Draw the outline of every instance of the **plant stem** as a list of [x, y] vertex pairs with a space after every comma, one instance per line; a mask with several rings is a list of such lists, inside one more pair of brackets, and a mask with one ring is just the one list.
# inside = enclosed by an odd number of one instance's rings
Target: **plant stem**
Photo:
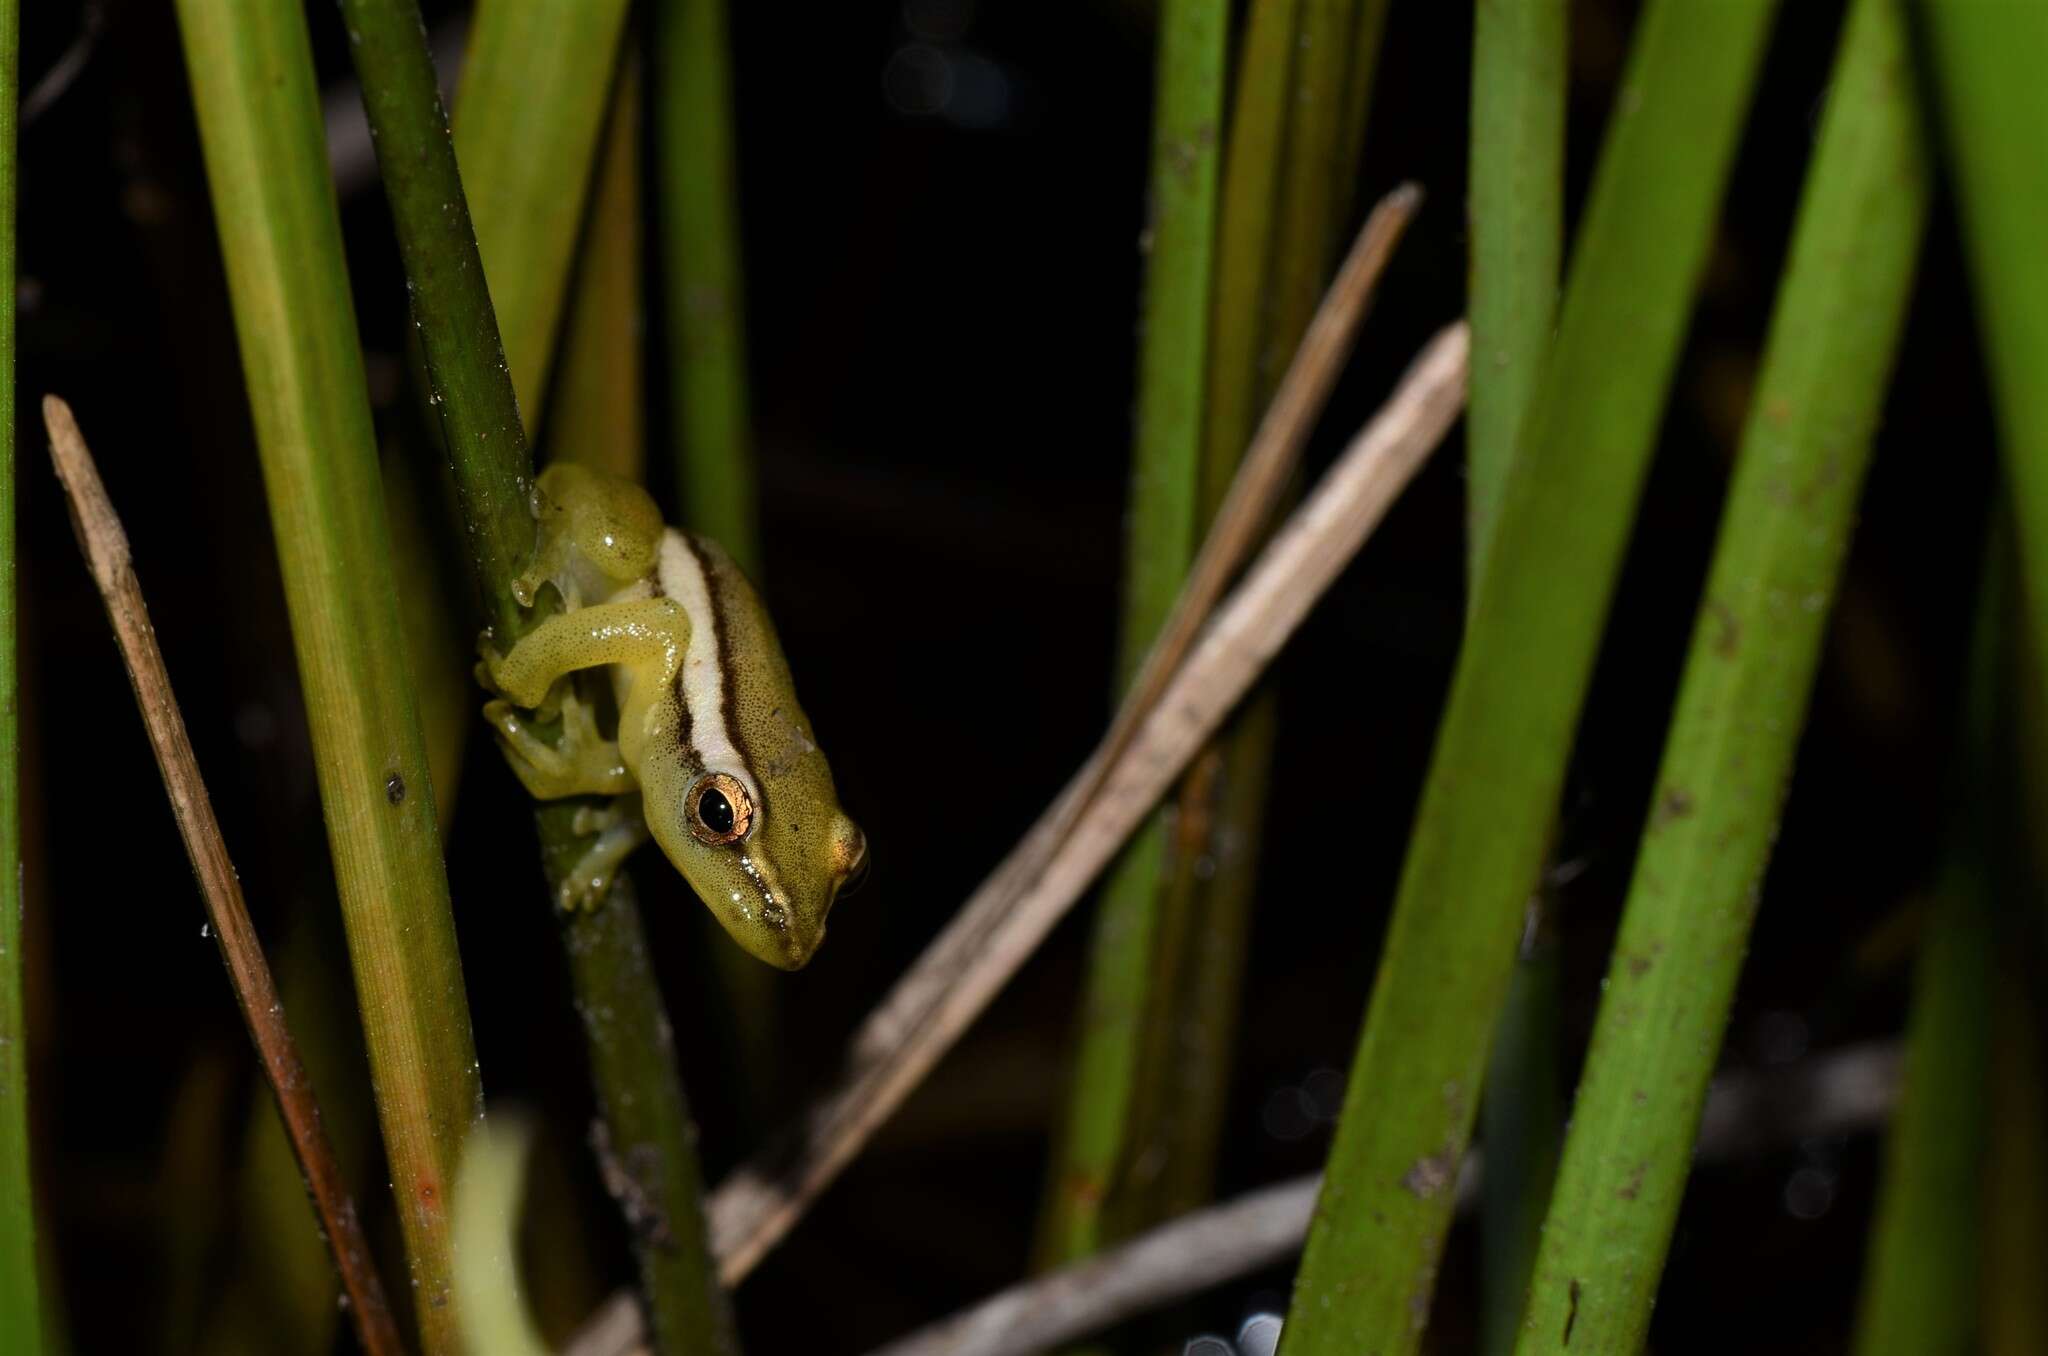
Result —
[[1706, 1086], [1716, 1062], [1804, 718], [1829, 611], [1904, 317], [1927, 212], [1930, 176], [1901, 0], [1856, 0], [1849, 12], [1735, 473], [1559, 1170], [1517, 1353], [1640, 1351], [1686, 1179]]
[[356, 1210], [322, 1123], [320, 1111], [254, 927], [182, 717], [131, 560], [129, 544], [70, 409], [51, 394], [42, 402], [57, 473], [66, 491], [80, 543], [106, 608], [191, 862], [247, 1028], [258, 1053], [344, 1288], [357, 1335], [371, 1356], [398, 1356], [402, 1349]]
[[[404, 260], [435, 404], [441, 416], [486, 612], [500, 637], [515, 638], [531, 623], [512, 594], [512, 580], [532, 553], [534, 526], [525, 500], [532, 469], [439, 101], [415, 0], [342, 0]], [[611, 1042], [589, 1041], [592, 1068], [612, 1154], [628, 1168], [619, 1193], [635, 1235], [645, 1293], [667, 1352], [734, 1350], [729, 1314], [719, 1301], [702, 1244], [703, 1221], [686, 1104], [670, 1055], [667, 1027], [630, 892], [617, 881], [604, 907], [564, 915], [562, 925], [578, 1001], [588, 1013], [608, 1014]], [[551, 885], [564, 875], [586, 844], [573, 828], [578, 804], [552, 801], [537, 811], [543, 863]]]
[[2037, 655], [2048, 655], [2048, 387], [2039, 378], [2048, 362], [2048, 258], [2039, 247], [2040, 224], [2048, 210], [2048, 163], [2037, 152], [2043, 129], [2048, 129], [2048, 84], [2039, 75], [2048, 54], [2048, 6], [1983, 3], [1979, 0], [1920, 0], [1917, 8], [1956, 195], [1993, 391], [2002, 455], [2010, 483], [2021, 565], [2023, 602]]
[[18, 0], [0, 0], [0, 1349], [35, 1356], [43, 1350], [29, 1128], [28, 1045], [24, 1014], [25, 957], [22, 933], [24, 906], [21, 846], [21, 751], [19, 717], [15, 465], [17, 110], [19, 101]]
[[1362, 182], [1360, 170], [1386, 19], [1392, 0], [1355, 0], [1350, 33], [1350, 63], [1347, 71], [1336, 161], [1338, 184], [1351, 186], [1349, 192], [1340, 192], [1337, 208], [1341, 214], [1351, 211], [1357, 199], [1356, 186]]
[[[603, 1177], [631, 1229], [656, 1350], [674, 1356], [736, 1356], [740, 1350], [729, 1300], [709, 1251], [701, 1204], [704, 1188], [694, 1147], [696, 1131], [674, 1075], [653, 1078], [649, 1068], [673, 1069], [675, 1054], [630, 880], [621, 875], [603, 907], [565, 922], [565, 941], [599, 1101], [599, 1119], [593, 1134]], [[556, 862], [556, 872], [566, 871], [575, 859], [572, 854]]]
[[1481, 579], [1516, 442], [1534, 393], [1554, 320], [1562, 253], [1567, 14], [1564, 0], [1533, 0], [1513, 5], [1480, 4], [1475, 10], [1470, 152], [1468, 317], [1473, 331], [1474, 375], [1467, 421], [1469, 569], [1472, 580]]
[[654, 19], [656, 150], [666, 320], [672, 367], [675, 472], [686, 519], [696, 530], [720, 542], [749, 575], [759, 581], [761, 563], [749, 418], [739, 213], [735, 177], [731, 82], [726, 0], [656, 0]]
[[2010, 551], [1992, 548], [1982, 575], [1968, 696], [1954, 768], [1949, 838], [1915, 972], [1905, 1044], [1902, 1090], [1889, 1133], [1858, 1312], [1854, 1349], [1858, 1356], [1913, 1356], [1971, 1350], [1979, 1325], [1979, 1264], [1985, 1199], [1992, 998], [1995, 989], [1991, 825], [2002, 822], [1991, 788], [2015, 789], [1999, 753], [2000, 681], [2016, 671], [2004, 639], [2010, 632], [2005, 581]]
[[477, 1068], [418, 717], [408, 680], [370, 418], [303, 11], [289, 0], [257, 0], [231, 7], [179, 0], [181, 26], [283, 572], [324, 807], [381, 1119], [412, 1275], [423, 1343], [433, 1353], [458, 1350], [451, 1296], [447, 1200], [461, 1139], [481, 1111]]
[[629, 54], [621, 60], [574, 279], [554, 406], [549, 410], [545, 446], [551, 459], [575, 461], [636, 482], [645, 480], [646, 445], [641, 176], [642, 80], [638, 54]]
[[1280, 167], [1284, 148], [1298, 0], [1252, 0], [1240, 50], [1223, 173], [1216, 253], [1215, 316], [1211, 337], [1211, 371], [1204, 444], [1203, 486], [1229, 486], [1251, 438], [1269, 378], [1263, 374], [1264, 331]]
[[1290, 1356], [1413, 1351], [1424, 1325], [1448, 1223], [1449, 1186], [1469, 1136], [1486, 1057], [1514, 961], [1528, 893], [1538, 874], [1599, 635], [1773, 4], [1768, 0], [1653, 0], [1644, 13], [1595, 181], [1555, 341], [1502, 496], [1502, 508], [1437, 739], [1331, 1157], [1323, 1204], [1298, 1277], [1282, 1349]]
[[[1128, 1205], [1124, 1232], [1185, 1212], [1210, 1199], [1237, 1031], [1243, 958], [1249, 938], [1278, 714], [1276, 695], [1268, 688], [1254, 695], [1215, 744], [1196, 759], [1177, 796], [1176, 831], [1169, 840], [1154, 965], [1159, 996], [1148, 1008], [1136, 1136], [1151, 1178], [1144, 1195]], [[1359, 0], [1350, 6], [1344, 68], [1345, 107], [1327, 176], [1292, 135], [1303, 109], [1291, 104], [1282, 191], [1291, 201], [1303, 175], [1317, 183], [1328, 230], [1336, 233], [1350, 214], [1359, 182], [1358, 159], [1385, 12], [1384, 0]], [[1309, 316], [1304, 312], [1225, 315], [1218, 309], [1216, 329], [1239, 325], [1287, 348], [1298, 343]], [[1205, 528], [1221, 508], [1243, 444], [1205, 467], [1199, 521]], [[1249, 364], [1227, 372], [1212, 362], [1209, 391], [1232, 384], [1270, 398], [1274, 375]], [[1268, 78], [1286, 81], [1293, 72], [1284, 60], [1273, 76], [1241, 70], [1240, 103], [1257, 100], [1256, 87]], [[1258, 205], [1256, 219], [1272, 229], [1291, 230], [1293, 222], [1274, 222], [1271, 201]], [[1262, 242], [1257, 297], [1265, 294], [1271, 239]]]
[[626, 0], [487, 0], [477, 5], [452, 119], [455, 149], [510, 373], [528, 427], [540, 428], [551, 362], [600, 136], [611, 103], [612, 77], [628, 7]]
[[409, 0], [342, 0], [341, 8], [398, 238], [432, 405], [453, 467], [474, 575], [483, 585], [483, 606], [501, 646], [510, 644], [528, 624], [515, 597], [488, 584], [516, 576], [532, 553], [535, 530], [526, 487], [532, 468], [514, 389], [455, 159], [417, 4]]
[[[1121, 641], [1116, 681], [1119, 692], [1129, 685], [1176, 599], [1196, 546], [1203, 407], [1211, 303], [1228, 5], [1220, 0], [1169, 0], [1160, 13], [1145, 276]], [[1167, 826], [1162, 811], [1154, 814], [1121, 855], [1104, 889], [1091, 948], [1074, 1077], [1050, 1190], [1040, 1255], [1050, 1264], [1094, 1253], [1105, 1241], [1104, 1212], [1127, 1185], [1118, 1175], [1137, 1158], [1133, 1134], [1146, 1017], [1160, 1002], [1154, 945]]]
[[[1470, 154], [1468, 311], [1476, 357], [1467, 418], [1468, 575], [1482, 577], [1499, 502], [1544, 358], [1554, 318], [1562, 249], [1567, 17], [1564, 0], [1534, 0], [1524, 4], [1475, 6]], [[1514, 1343], [1554, 1174], [1563, 1117], [1558, 1044], [1560, 959], [1548, 902], [1538, 893], [1525, 931], [1490, 1054], [1481, 1105], [1482, 1140], [1490, 1157], [1482, 1210], [1480, 1348], [1491, 1356], [1504, 1356]]]

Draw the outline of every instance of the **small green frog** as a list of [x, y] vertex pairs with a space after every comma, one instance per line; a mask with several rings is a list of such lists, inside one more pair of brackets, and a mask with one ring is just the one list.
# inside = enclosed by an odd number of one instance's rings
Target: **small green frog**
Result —
[[[638, 485], [573, 464], [557, 463], [540, 475], [536, 496], [539, 532], [534, 562], [514, 587], [521, 605], [533, 606], [544, 583], [554, 585], [563, 605], [502, 654], [484, 634], [479, 678], [501, 695], [483, 708], [514, 771], [536, 799], [605, 794], [614, 798], [605, 809], [580, 811], [577, 829], [597, 837], [559, 888], [563, 907], [591, 907], [602, 899], [624, 858], [650, 834], [739, 945], [770, 965], [797, 970], [814, 954], [835, 897], [866, 870], [865, 835], [840, 808], [828, 765], [801, 707], [774, 628], [752, 586], [718, 545], [665, 526], [654, 503]], [[602, 736], [596, 710], [564, 677], [593, 667], [608, 669], [618, 714], [615, 740]], [[532, 725], [559, 719], [560, 736], [550, 743]]]

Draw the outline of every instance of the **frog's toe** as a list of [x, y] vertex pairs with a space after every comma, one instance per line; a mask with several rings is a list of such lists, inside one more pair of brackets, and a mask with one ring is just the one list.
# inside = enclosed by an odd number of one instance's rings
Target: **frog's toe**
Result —
[[556, 885], [557, 904], [566, 911], [595, 908], [604, 901], [623, 862], [649, 835], [642, 815], [628, 802], [617, 802], [601, 811], [580, 810], [574, 825], [579, 832], [597, 826], [597, 835], [567, 874]]

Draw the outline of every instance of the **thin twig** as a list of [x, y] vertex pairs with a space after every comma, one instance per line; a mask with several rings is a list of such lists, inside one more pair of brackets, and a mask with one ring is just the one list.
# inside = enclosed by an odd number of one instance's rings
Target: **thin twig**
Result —
[[360, 1342], [374, 1356], [398, 1356], [403, 1350], [350, 1195], [323, 1128], [317, 1102], [285, 1018], [282, 1003], [252, 923], [179, 710], [133, 568], [127, 539], [68, 405], [52, 394], [42, 404], [56, 471], [67, 493], [74, 528], [106, 606], [157, 761], [242, 1013], [258, 1052], [341, 1277]]
[[[1034, 1278], [871, 1353], [879, 1356], [1032, 1356], [1208, 1288], [1275, 1264], [1300, 1251], [1321, 1181], [1312, 1173], [1185, 1216], [1089, 1261]], [[1698, 1147], [1702, 1158], [1724, 1160], [1774, 1145], [1870, 1128], [1882, 1122], [1896, 1099], [1899, 1079], [1898, 1049], [1889, 1043], [1852, 1047], [1803, 1067], [1770, 1073], [1739, 1072], [1715, 1081]], [[1457, 1209], [1463, 1213], [1476, 1201], [1482, 1167], [1481, 1154], [1469, 1152], [1457, 1184]]]
[[1468, 337], [1462, 321], [1444, 329], [1425, 348], [1392, 396], [1265, 550], [1113, 759], [1114, 730], [1039, 820], [864, 1023], [853, 1039], [842, 1083], [812, 1108], [794, 1134], [741, 1168], [710, 1199], [711, 1235], [726, 1283], [736, 1283], [787, 1230], [1022, 965], [1241, 697], [1362, 543], [1456, 418], [1463, 402]]

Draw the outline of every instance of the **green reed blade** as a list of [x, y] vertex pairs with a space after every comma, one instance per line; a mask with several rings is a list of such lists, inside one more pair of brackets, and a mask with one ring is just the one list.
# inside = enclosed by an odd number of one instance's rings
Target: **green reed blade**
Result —
[[1485, 1060], [1513, 964], [1528, 891], [1536, 881], [1600, 632], [1770, 16], [1771, 0], [1655, 0], [1645, 9], [1594, 184], [1557, 330], [1508, 479], [1417, 817], [1316, 1219], [1310, 1232], [1282, 1347], [1286, 1356], [1413, 1351], [1425, 1323]]
[[627, 0], [483, 0], [476, 8], [452, 119], [455, 148], [512, 380], [527, 426], [539, 428], [553, 354], [598, 144], [611, 100], [612, 77], [628, 7]]
[[[1468, 315], [1475, 347], [1466, 423], [1469, 577], [1480, 578], [1517, 438], [1539, 376], [1553, 323], [1562, 256], [1567, 14], [1565, 0], [1533, 0], [1527, 4], [1475, 6], [1470, 149]], [[1558, 1012], [1560, 967], [1554, 927], [1540, 919], [1518, 956], [1489, 1059], [1480, 1112], [1488, 1164], [1482, 1199], [1481, 1350], [1500, 1356], [1513, 1347], [1562, 1135]]]
[[1783, 801], [1876, 424], [1881, 413], [1927, 214], [1930, 178], [1901, 0], [1855, 0], [1846, 25], [1748, 420], [1565, 1146], [1518, 1352], [1635, 1353], [1643, 1344]]
[[[1160, 14], [1138, 390], [1118, 691], [1131, 681], [1177, 596], [1194, 552], [1215, 249], [1228, 4], [1218, 0], [1168, 0]], [[1088, 1255], [1105, 1243], [1103, 1207], [1131, 1159], [1131, 1124], [1143, 1023], [1153, 972], [1156, 908], [1166, 828], [1156, 813], [1113, 866], [1098, 912], [1084, 996], [1075, 1074], [1055, 1159], [1038, 1254], [1046, 1266]]]
[[381, 1120], [425, 1345], [433, 1352], [458, 1350], [450, 1299], [447, 1201], [461, 1139], [481, 1109], [477, 1069], [416, 705], [408, 681], [370, 414], [303, 10], [289, 0], [255, 0], [235, 6], [179, 0], [181, 27], [292, 622], [319, 780]]
[[739, 215], [735, 177], [731, 82], [726, 0], [657, 0], [654, 17], [654, 92], [665, 311], [674, 415], [674, 465], [684, 518], [694, 529], [719, 541], [757, 582], [761, 564], [750, 426]]

